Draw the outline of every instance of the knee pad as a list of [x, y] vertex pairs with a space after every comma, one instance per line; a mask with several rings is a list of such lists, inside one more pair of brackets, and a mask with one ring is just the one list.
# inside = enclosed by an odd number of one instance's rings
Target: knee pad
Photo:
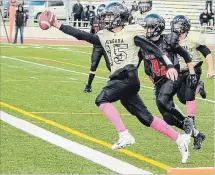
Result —
[[186, 99], [184, 104], [186, 104], [186, 101], [194, 101], [195, 99], [195, 92], [193, 92], [196, 90], [192, 90], [194, 91], [192, 92], [186, 94]]
[[136, 112], [135, 115], [140, 122], [144, 125], [148, 127], [150, 127], [151, 123], [153, 122], [153, 118], [152, 114], [148, 111], [144, 111], [146, 112]]
[[186, 104], [186, 99], [181, 97], [180, 95], [177, 95], [178, 99], [182, 104]]
[[109, 102], [109, 101], [104, 90], [102, 90], [102, 92], [96, 97], [95, 104], [99, 107], [101, 104]]
[[90, 70], [91, 71], [95, 72], [97, 70], [98, 64], [96, 62], [92, 62]]
[[167, 95], [161, 94], [158, 96], [157, 102], [159, 106], [161, 106], [168, 111], [171, 111], [172, 105], [170, 102], [169, 97]]

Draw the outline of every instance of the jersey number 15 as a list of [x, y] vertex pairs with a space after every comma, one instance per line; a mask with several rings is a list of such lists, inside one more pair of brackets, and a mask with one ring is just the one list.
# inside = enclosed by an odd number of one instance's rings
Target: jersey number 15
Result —
[[128, 44], [113, 44], [113, 54], [112, 56], [111, 50], [109, 45], [104, 46], [106, 47], [106, 51], [110, 60], [111, 65], [113, 64], [113, 60], [116, 64], [119, 64], [126, 59], [127, 59], [127, 56], [126, 49], [128, 49]]

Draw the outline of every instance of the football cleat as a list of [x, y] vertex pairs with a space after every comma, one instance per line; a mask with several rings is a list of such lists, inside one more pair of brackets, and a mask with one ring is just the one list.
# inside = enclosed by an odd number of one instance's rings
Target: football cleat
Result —
[[190, 135], [191, 136], [194, 126], [193, 123], [193, 119], [188, 117], [187, 116], [184, 120], [183, 128], [186, 134]]
[[127, 133], [125, 134], [121, 136], [120, 135], [119, 141], [118, 139], [117, 143], [115, 143], [112, 147], [113, 150], [117, 150], [125, 147], [130, 146], [134, 144], [135, 144], [135, 138], [129, 133]]
[[83, 91], [83, 92], [88, 93], [92, 92], [92, 88], [91, 85], [89, 85], [87, 84], [84, 90]]
[[194, 141], [193, 145], [194, 145], [193, 149], [196, 150], [201, 149], [202, 142], [206, 139], [206, 137], [204, 133], [199, 132], [197, 136], [195, 138], [194, 136]]
[[182, 163], [187, 163], [187, 162], [189, 158], [189, 145], [191, 137], [190, 136], [186, 134], [183, 134], [179, 136], [179, 138], [176, 143], [177, 143], [179, 150], [181, 154], [182, 159]]
[[199, 91], [200, 96], [204, 99], [206, 99], [207, 94], [204, 87], [204, 82], [200, 80], [198, 85]]

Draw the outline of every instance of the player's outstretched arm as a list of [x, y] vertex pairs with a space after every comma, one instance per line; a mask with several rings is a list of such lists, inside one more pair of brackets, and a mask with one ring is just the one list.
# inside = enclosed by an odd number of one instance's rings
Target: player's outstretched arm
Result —
[[174, 68], [173, 64], [172, 63], [169, 59], [156, 45], [152, 43], [143, 36], [135, 36], [134, 40], [135, 44], [141, 48], [142, 50], [146, 51], [146, 50], [154, 54], [155, 54], [156, 57], [167, 66], [168, 70], [166, 74], [167, 78], [168, 78], [174, 81], [175, 79], [176, 81], [178, 77], [178, 73], [177, 72]]
[[214, 65], [213, 63], [213, 59], [210, 49], [205, 45], [199, 45], [197, 48], [197, 50], [201, 52], [202, 54], [206, 59], [208, 67], [208, 78], [211, 79], [215, 76], [214, 68], [213, 65]]
[[101, 44], [98, 36], [94, 34], [89, 33], [75, 28], [68, 25], [64, 25], [59, 22], [56, 17], [55, 17], [54, 21], [52, 25], [53, 26], [57, 28], [63, 32], [76, 38], [79, 40], [84, 40], [92, 44], [98, 45], [101, 46]]

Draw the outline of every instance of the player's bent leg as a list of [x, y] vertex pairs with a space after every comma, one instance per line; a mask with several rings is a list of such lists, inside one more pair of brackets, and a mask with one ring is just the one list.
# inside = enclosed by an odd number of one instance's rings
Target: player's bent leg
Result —
[[164, 121], [156, 117], [154, 117], [154, 119], [150, 126], [154, 129], [161, 133], [162, 133], [167, 136], [173, 141], [175, 141], [178, 146], [180, 152], [182, 157], [182, 163], [187, 163], [187, 162], [189, 158], [189, 152], [190, 136], [186, 134], [183, 134], [181, 135], [178, 133], [172, 128]]
[[95, 75], [97, 69], [103, 53], [103, 49], [99, 46], [96, 46], [94, 45], [91, 57], [91, 65], [90, 72], [88, 78], [88, 82], [83, 91], [83, 92], [88, 93], [92, 92], [92, 83], [94, 79]]
[[150, 127], [154, 129], [160, 133], [167, 136], [173, 141], [177, 144], [181, 154], [182, 158], [182, 163], [186, 163], [189, 157], [189, 152], [188, 148], [190, 141], [190, 136], [188, 135], [181, 135], [172, 128], [164, 121], [163, 120], [153, 116], [152, 115], [144, 104], [142, 100], [139, 96], [138, 94], [136, 95], [134, 95], [130, 98], [125, 99], [121, 99], [121, 102], [123, 105], [131, 114], [136, 116], [140, 122], [146, 126]]
[[196, 90], [196, 94], [198, 94], [199, 93], [202, 98], [205, 99], [206, 99], [207, 95], [204, 85], [204, 82], [201, 80], [200, 79], [198, 86]]
[[90, 71], [88, 78], [88, 82], [85, 87], [83, 91], [83, 92], [88, 93], [92, 92], [92, 82], [95, 76], [96, 71]]
[[166, 123], [171, 126], [175, 126], [180, 129], [184, 131], [183, 125], [184, 127], [184, 122], [179, 120], [179, 119], [172, 115], [172, 114], [165, 112], [166, 113], [162, 113], [163, 118]]
[[186, 104], [185, 94], [186, 88], [186, 83], [182, 83], [181, 87], [177, 93], [178, 100], [183, 104]]
[[134, 144], [135, 142], [135, 138], [131, 135], [121, 119], [119, 114], [117, 110], [113, 105], [114, 104], [107, 102], [110, 101], [103, 90], [99, 95], [96, 100], [96, 104], [98, 105], [100, 110], [105, 114], [114, 126], [118, 132], [119, 134], [119, 138], [117, 142], [112, 146], [112, 149], [115, 150], [123, 148], [127, 146], [130, 146]]
[[112, 103], [129, 94], [136, 93], [138, 92], [140, 84], [137, 76], [137, 71], [133, 71], [136, 73], [129, 72], [128, 74], [121, 74], [118, 76], [113, 76], [113, 77], [103, 89], [101, 93], [97, 96], [96, 101], [97, 106], [100, 108], [109, 119], [115, 127], [117, 130], [119, 134], [119, 139], [116, 144], [115, 143], [112, 147], [114, 150], [126, 147], [131, 145], [135, 143], [135, 139], [134, 138], [128, 131], [122, 121], [117, 110], [116, 109], [112, 104]]
[[[195, 120], [197, 107], [195, 106], [197, 106], [195, 98], [196, 92], [196, 88], [194, 89], [188, 87], [187, 86], [185, 95], [186, 97], [186, 106], [188, 117], [192, 119], [194, 123], [194, 127], [195, 125]], [[194, 129], [192, 135], [194, 138], [193, 149], [196, 150], [200, 149], [203, 141], [204, 141], [206, 137], [204, 133], [200, 132], [195, 128]], [[201, 74], [201, 69], [199, 69], [199, 72], [197, 69], [197, 73], [200, 72], [198, 75], [199, 75], [199, 79]]]

